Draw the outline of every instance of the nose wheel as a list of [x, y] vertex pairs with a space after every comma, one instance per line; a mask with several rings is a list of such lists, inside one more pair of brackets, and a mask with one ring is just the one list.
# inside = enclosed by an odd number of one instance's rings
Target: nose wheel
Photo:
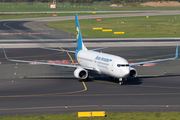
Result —
[[121, 78], [119, 78], [119, 85], [122, 85], [123, 83], [123, 79]]

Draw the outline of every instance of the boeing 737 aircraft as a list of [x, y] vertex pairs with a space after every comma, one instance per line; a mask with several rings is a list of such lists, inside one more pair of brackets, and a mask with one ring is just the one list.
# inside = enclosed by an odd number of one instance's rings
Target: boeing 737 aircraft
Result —
[[76, 68], [74, 72], [74, 76], [77, 78], [82, 79], [88, 79], [89, 75], [88, 76], [88, 72], [92, 72], [95, 73], [109, 76], [115, 78], [119, 79], [119, 84], [121, 85], [126, 78], [127, 80], [127, 77], [135, 77], [137, 76], [137, 72], [135, 68], [132, 68], [132, 66], [138, 65], [142, 65], [144, 64], [157, 62], [175, 59], [178, 58], [178, 45], [176, 48], [176, 53], [174, 58], [161, 59], [157, 60], [142, 62], [135, 63], [131, 64], [129, 64], [127, 60], [121, 57], [114, 55], [103, 53], [95, 51], [96, 50], [103, 49], [105, 48], [99, 48], [91, 50], [88, 50], [83, 43], [81, 33], [79, 24], [77, 14], [75, 14], [76, 30], [76, 39], [77, 47], [76, 51], [62, 50], [57, 49], [45, 48], [43, 49], [70, 52], [75, 53], [75, 55], [76, 59], [79, 64], [80, 65], [74, 65], [60, 64], [50, 63], [40, 62], [28, 61], [20, 60], [8, 59], [6, 54], [4, 48], [3, 49], [6, 59], [10, 61], [20, 62], [33, 63], [38, 63], [42, 64], [59, 66], [70, 67]]

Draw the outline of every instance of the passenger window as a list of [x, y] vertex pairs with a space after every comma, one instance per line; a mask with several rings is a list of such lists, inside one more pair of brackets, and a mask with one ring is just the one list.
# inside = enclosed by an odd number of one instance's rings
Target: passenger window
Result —
[[126, 66], [129, 66], [129, 64], [126, 64]]
[[120, 65], [124, 67], [126, 65]]
[[120, 67], [122, 65], [118, 64], [117, 63], [117, 67]]

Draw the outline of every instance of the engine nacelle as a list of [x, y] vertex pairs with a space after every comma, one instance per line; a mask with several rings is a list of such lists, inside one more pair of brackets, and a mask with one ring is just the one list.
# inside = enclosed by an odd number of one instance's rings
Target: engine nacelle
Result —
[[74, 76], [77, 78], [82, 79], [86, 79], [88, 76], [88, 71], [80, 67], [78, 68], [74, 71]]
[[130, 72], [129, 77], [133, 78], [137, 76], [137, 70], [136, 69], [131, 67], [130, 70]]

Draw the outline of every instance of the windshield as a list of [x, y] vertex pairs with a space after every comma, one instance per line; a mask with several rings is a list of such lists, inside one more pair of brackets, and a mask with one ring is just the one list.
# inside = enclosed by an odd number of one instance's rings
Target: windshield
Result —
[[129, 64], [117, 64], [117, 67], [122, 67], [129, 66]]

